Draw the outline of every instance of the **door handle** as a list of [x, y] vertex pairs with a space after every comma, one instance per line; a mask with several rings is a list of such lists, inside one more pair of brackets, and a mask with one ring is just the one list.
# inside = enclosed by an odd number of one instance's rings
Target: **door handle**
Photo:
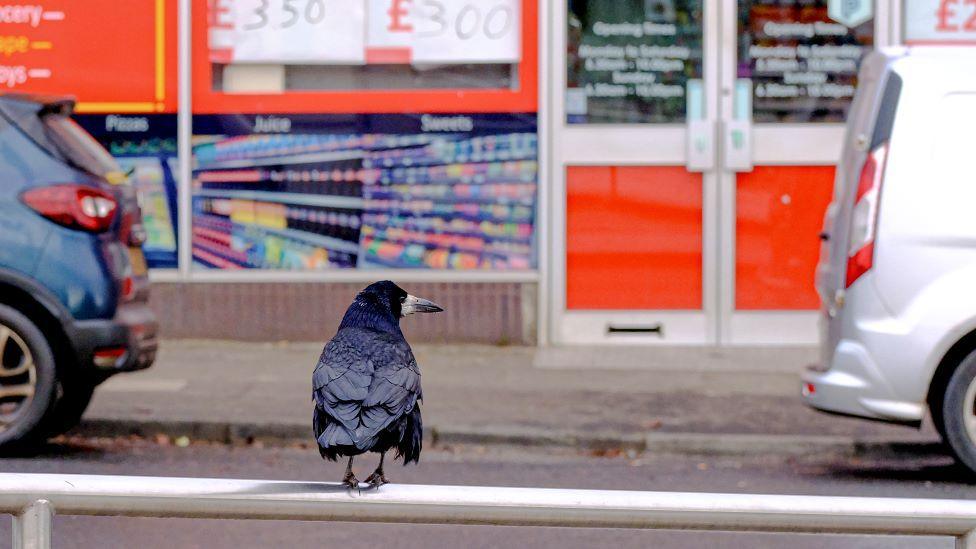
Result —
[[715, 168], [716, 156], [715, 137], [717, 133], [717, 121], [709, 119], [702, 120], [689, 120], [687, 124], [686, 161], [688, 172], [702, 172], [711, 170]]
[[751, 79], [737, 79], [735, 85], [732, 117], [723, 126], [723, 156], [726, 170], [739, 172], [747, 172], [753, 170], [752, 149], [752, 97], [753, 91]]
[[716, 153], [715, 141], [716, 131], [716, 121], [708, 115], [703, 81], [699, 79], [692, 79], [687, 82], [686, 89], [686, 165], [689, 172], [702, 172], [714, 169]]

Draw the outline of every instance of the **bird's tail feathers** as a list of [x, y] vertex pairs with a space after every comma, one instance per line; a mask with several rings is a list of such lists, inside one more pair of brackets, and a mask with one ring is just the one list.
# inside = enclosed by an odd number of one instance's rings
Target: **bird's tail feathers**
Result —
[[338, 446], [348, 446], [354, 444], [353, 439], [345, 428], [330, 416], [316, 407], [313, 416], [313, 427], [320, 453], [323, 458], [334, 461], [338, 458]]
[[406, 417], [396, 450], [396, 458], [402, 457], [404, 466], [410, 463], [419, 463], [419, 459], [422, 448], [422, 419], [420, 411], [420, 407], [415, 405], [413, 409]]

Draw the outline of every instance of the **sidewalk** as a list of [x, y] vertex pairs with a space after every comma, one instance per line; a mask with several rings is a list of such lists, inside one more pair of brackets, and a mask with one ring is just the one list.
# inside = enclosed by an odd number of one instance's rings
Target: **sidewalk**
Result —
[[[921, 430], [826, 415], [809, 410], [798, 401], [798, 371], [817, 358], [814, 349], [643, 349], [567, 348], [542, 350], [520, 347], [457, 346], [418, 346], [414, 349], [423, 373], [425, 431], [438, 442], [545, 444], [569, 446], [730, 453], [777, 451], [803, 452], [812, 447], [849, 448], [885, 447], [895, 443], [927, 443], [938, 439], [931, 426]], [[157, 364], [151, 370], [114, 377], [99, 389], [79, 431], [90, 435], [165, 434], [226, 441], [251, 438], [311, 441], [310, 376], [323, 344], [265, 344], [168, 340], [163, 343]]]

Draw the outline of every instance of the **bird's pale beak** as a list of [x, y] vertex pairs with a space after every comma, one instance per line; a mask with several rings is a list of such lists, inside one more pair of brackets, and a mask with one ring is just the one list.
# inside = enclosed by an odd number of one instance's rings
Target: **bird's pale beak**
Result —
[[443, 308], [431, 301], [411, 295], [408, 295], [403, 302], [401, 308], [401, 316], [407, 316], [414, 313], [431, 313], [443, 311]]

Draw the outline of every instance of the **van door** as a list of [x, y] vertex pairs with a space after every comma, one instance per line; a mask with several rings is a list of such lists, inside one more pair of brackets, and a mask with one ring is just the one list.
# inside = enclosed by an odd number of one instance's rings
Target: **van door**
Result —
[[842, 154], [836, 174], [832, 200], [825, 214], [820, 259], [817, 271], [817, 290], [825, 307], [833, 301], [837, 290], [843, 288], [847, 248], [846, 241], [853, 196], [853, 186], [857, 181], [866, 156], [866, 144], [876, 116], [881, 81], [890, 59], [882, 52], [872, 52], [863, 62], [859, 77], [860, 84], [850, 111]]

